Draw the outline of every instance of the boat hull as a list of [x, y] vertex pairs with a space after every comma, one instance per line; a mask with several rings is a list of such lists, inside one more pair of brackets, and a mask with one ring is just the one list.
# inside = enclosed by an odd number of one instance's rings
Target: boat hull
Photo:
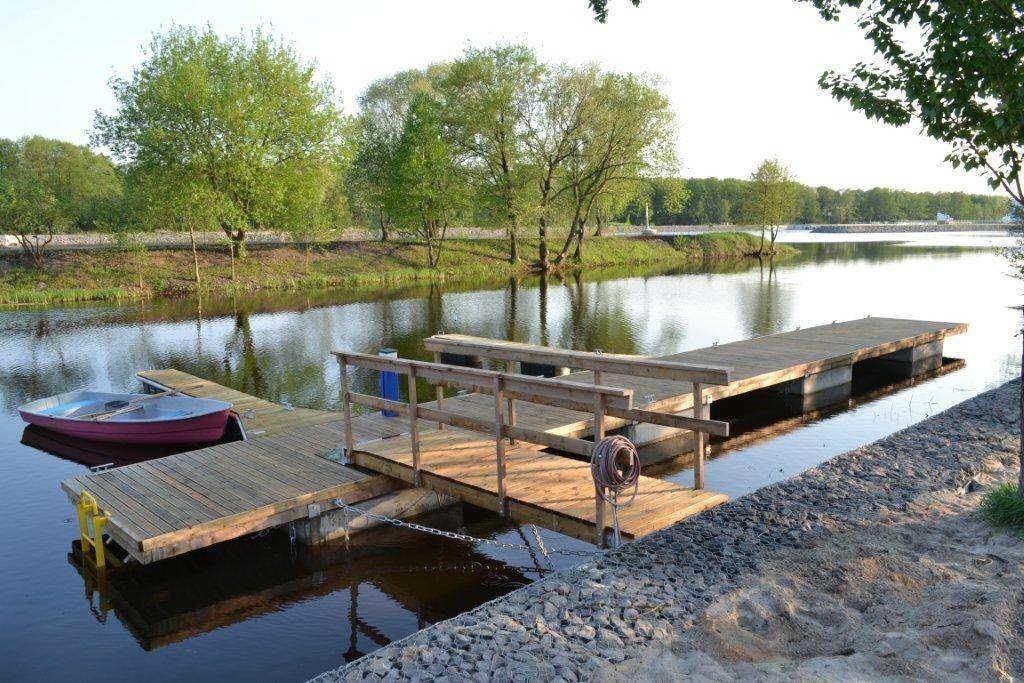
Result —
[[75, 392], [39, 400], [19, 408], [19, 414], [25, 422], [71, 437], [93, 441], [113, 443], [146, 444], [203, 444], [217, 441], [224, 438], [232, 406], [224, 402], [186, 397], [169, 397], [153, 398], [142, 403], [144, 409], [104, 420], [82, 419], [47, 412], [61, 412], [62, 407], [94, 401], [106, 401], [114, 397], [121, 400], [130, 400], [145, 397], [131, 394], [116, 395], [93, 392]]
[[170, 421], [160, 424], [115, 423], [74, 421], [52, 418], [21, 412], [21, 417], [25, 422], [73, 437], [102, 442], [146, 444], [206, 443], [219, 441], [225, 434], [230, 411], [224, 410], [219, 412], [196, 417]]

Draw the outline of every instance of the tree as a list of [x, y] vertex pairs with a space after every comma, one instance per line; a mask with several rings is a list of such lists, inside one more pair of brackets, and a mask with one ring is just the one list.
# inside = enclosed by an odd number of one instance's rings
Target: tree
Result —
[[96, 113], [93, 143], [105, 146], [135, 173], [142, 175], [174, 176], [205, 188], [216, 196], [217, 222], [237, 252], [244, 254], [245, 232], [270, 227], [289, 230], [300, 213], [288, 209], [289, 190], [321, 182], [320, 164], [329, 163], [338, 146], [341, 119], [330, 84], [317, 80], [314, 65], [302, 61], [291, 46], [259, 29], [248, 35], [221, 38], [210, 29], [176, 28], [153, 38], [143, 63], [127, 78], [113, 78], [110, 83], [117, 104], [114, 114]]
[[[88, 184], [82, 181], [90, 178], [90, 173], [83, 173], [73, 164], [67, 163], [67, 158], [77, 155], [67, 149], [73, 146], [63, 142], [57, 145], [41, 138], [24, 138], [18, 141], [0, 139], [0, 231], [15, 235], [24, 254], [36, 268], [42, 267], [45, 251], [57, 230], [64, 229], [74, 224], [75, 211], [84, 200], [92, 197]], [[46, 153], [59, 148], [63, 154]]]
[[341, 223], [341, 218], [347, 214], [346, 207], [347, 203], [341, 184], [342, 175], [335, 163], [314, 163], [308, 171], [311, 174], [318, 174], [322, 177], [319, 182], [300, 182], [288, 195], [286, 210], [290, 215], [288, 223], [291, 227], [289, 233], [293, 240], [303, 245], [305, 260], [305, 272], [309, 275], [311, 250], [315, 246], [319, 248], [329, 240], [333, 229]]
[[67, 220], [69, 226], [81, 230], [92, 230], [109, 223], [116, 217], [123, 194], [122, 180], [115, 165], [106, 157], [91, 150], [87, 147], [63, 141], [34, 136], [23, 139], [17, 143], [21, 151], [21, 164], [29, 177], [46, 188], [52, 194], [58, 210]]
[[43, 258], [46, 247], [51, 243], [56, 230], [69, 224], [66, 218], [61, 212], [58, 203], [52, 193], [40, 185], [31, 181], [24, 172], [4, 173], [0, 180], [0, 229], [9, 234], [14, 234], [24, 253], [36, 268], [43, 266]]
[[385, 211], [391, 167], [410, 103], [418, 93], [433, 94], [434, 83], [446, 69], [445, 65], [435, 65], [423, 70], [408, 70], [373, 82], [359, 98], [360, 111], [352, 131], [354, 139], [354, 156], [348, 179], [358, 207], [362, 212], [373, 215], [379, 227], [382, 242], [387, 242], [392, 218]]
[[551, 270], [551, 262], [549, 257], [548, 230], [557, 203], [570, 187], [561, 180], [560, 171], [579, 144], [593, 99], [598, 72], [597, 67], [574, 68], [566, 66], [559, 66], [548, 70], [530, 98], [526, 126], [525, 144], [528, 162], [534, 170], [534, 182], [536, 186], [535, 203], [538, 226], [538, 268], [543, 271]]
[[501, 45], [483, 49], [469, 49], [453, 64], [438, 86], [444, 105], [446, 131], [465, 170], [503, 215], [509, 239], [509, 260], [519, 261], [517, 234], [523, 215], [531, 204], [528, 197], [533, 185], [531, 174], [533, 170], [525, 161], [525, 124], [530, 104], [529, 97], [535, 90], [543, 72], [533, 52], [524, 45]]
[[[603, 23], [607, 20], [608, 12], [607, 3], [608, 5], [608, 0], [588, 0], [588, 3], [595, 15], [596, 20]], [[635, 6], [639, 6], [641, 0], [629, 0]]]
[[765, 253], [765, 230], [770, 232], [770, 246], [767, 253], [774, 254], [774, 246], [780, 227], [792, 221], [796, 210], [796, 202], [795, 185], [787, 168], [773, 158], [762, 162], [750, 177], [746, 207], [747, 220], [761, 227], [761, 235], [759, 253]]
[[555, 262], [561, 262], [575, 244], [574, 259], [581, 260], [587, 223], [598, 200], [608, 192], [628, 192], [631, 185], [643, 176], [675, 170], [675, 120], [667, 99], [659, 90], [660, 83], [652, 77], [632, 74], [605, 73], [600, 75], [593, 98], [594, 106], [589, 109], [580, 138], [563, 166], [563, 174], [572, 216], [569, 235]]
[[[1002, 188], [1014, 202], [1024, 203], [1021, 179], [1021, 147], [1024, 136], [1024, 50], [1020, 49], [1024, 43], [1024, 3], [1018, 0], [936, 2], [931, 0], [803, 0], [811, 2], [826, 20], [837, 20], [843, 8], [858, 8], [863, 11], [858, 21], [881, 63], [858, 63], [848, 75], [826, 72], [820, 79], [821, 86], [865, 115], [899, 127], [917, 120], [928, 135], [952, 146], [946, 158], [954, 167], [985, 170], [992, 188]], [[1024, 498], [1024, 414], [1022, 410], [1019, 493]], [[1020, 401], [1024, 408], [1024, 382]]]
[[217, 205], [217, 201], [224, 201], [222, 196], [210, 190], [207, 185], [171, 175], [151, 173], [139, 176], [129, 173], [126, 184], [126, 197], [134, 203], [133, 212], [140, 222], [135, 227], [170, 228], [181, 231], [188, 231], [193, 259], [193, 272], [196, 290], [201, 289], [201, 275], [195, 233], [219, 228], [217, 217], [224, 212]]
[[1024, 22], [1020, 21], [1024, 5], [1020, 0], [977, 2], [937, 2], [927, 0], [801, 0], [812, 3], [826, 20], [838, 20], [844, 7], [863, 10], [858, 22], [880, 62], [856, 64], [848, 75], [828, 71], [819, 79], [822, 87], [867, 116], [898, 127], [917, 120], [929, 136], [952, 145], [946, 159], [955, 167], [987, 170], [991, 187], [1004, 189], [1016, 202], [1024, 201], [1021, 185], [1021, 145], [1024, 138], [1024, 91], [1019, 87], [1024, 78]]
[[425, 241], [428, 251], [428, 266], [435, 267], [439, 264], [450, 219], [458, 210], [463, 193], [461, 172], [455, 162], [453, 150], [445, 137], [441, 116], [441, 104], [428, 95], [422, 93], [415, 96], [410, 104], [390, 169], [385, 208], [395, 220], [398, 227], [408, 229]]

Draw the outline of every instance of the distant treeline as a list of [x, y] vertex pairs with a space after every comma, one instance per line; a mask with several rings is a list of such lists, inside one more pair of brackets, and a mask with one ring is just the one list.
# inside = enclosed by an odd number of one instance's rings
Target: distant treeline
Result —
[[[1009, 213], [1010, 203], [1005, 197], [954, 192], [914, 192], [884, 188], [840, 190], [822, 186], [816, 187], [798, 184], [796, 188], [797, 223], [841, 223], [934, 220], [940, 212], [959, 220], [997, 220]], [[731, 178], [660, 178], [644, 181], [645, 187], [612, 220], [638, 225], [645, 221], [645, 206], [649, 205], [651, 224], [660, 225], [742, 224], [749, 223], [747, 202], [749, 181]]]

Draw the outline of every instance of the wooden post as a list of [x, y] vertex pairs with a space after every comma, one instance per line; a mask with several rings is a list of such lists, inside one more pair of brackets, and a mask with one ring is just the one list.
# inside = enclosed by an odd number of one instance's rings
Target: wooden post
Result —
[[408, 382], [408, 402], [410, 422], [410, 432], [414, 474], [413, 481], [414, 485], [420, 486], [420, 452], [417, 403], [416, 372], [414, 365], [409, 365], [407, 374]]
[[[435, 385], [436, 393], [436, 406], [437, 410], [443, 410], [442, 402], [444, 398], [444, 393], [443, 388], [440, 383]], [[434, 362], [440, 364], [441, 362], [441, 352], [434, 352]], [[437, 422], [437, 427], [438, 431], [443, 430], [445, 425], [441, 422]]]
[[[514, 401], [510, 396], [507, 400], [508, 424], [514, 426], [516, 423], [516, 410]], [[509, 360], [506, 364], [506, 371], [511, 374], [513, 374], [514, 362]], [[515, 439], [509, 435], [508, 440], [509, 445], [515, 445]]]
[[[598, 548], [605, 547], [605, 517], [606, 507], [603, 488], [599, 487], [595, 481], [595, 517], [596, 537], [595, 542]], [[594, 431], [594, 446], [605, 437], [604, 423], [605, 407], [605, 399], [603, 394], [595, 394]], [[595, 381], [601, 373], [595, 372]]]
[[508, 516], [508, 510], [506, 498], [505, 479], [506, 472], [504, 432], [504, 388], [502, 376], [498, 375], [494, 379], [495, 440], [496, 444], [498, 510], [503, 517]]
[[345, 439], [346, 457], [351, 463], [354, 447], [354, 443], [352, 426], [351, 405], [347, 373], [347, 363], [343, 356], [338, 357], [340, 372], [341, 396], [344, 418], [344, 431]]
[[[694, 478], [694, 490], [700, 490], [704, 488], [704, 464], [706, 435], [702, 431], [694, 430], [694, 462], [693, 466]], [[701, 383], [693, 383], [693, 417], [699, 419], [706, 419], [703, 389]]]

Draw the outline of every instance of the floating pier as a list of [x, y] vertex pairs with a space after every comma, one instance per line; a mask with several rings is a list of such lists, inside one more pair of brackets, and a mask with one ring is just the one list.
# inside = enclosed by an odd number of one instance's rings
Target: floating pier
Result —
[[[95, 498], [110, 537], [138, 562], [149, 563], [286, 523], [303, 521], [310, 542], [320, 539], [334, 500], [368, 505], [384, 496], [407, 496], [395, 505], [411, 514], [429, 507], [412, 502], [430, 490], [437, 503], [457, 499], [587, 540], [603, 542], [611, 524], [595, 491], [588, 464], [552, 451], [587, 456], [593, 441], [616, 429], [628, 435], [653, 460], [690, 449], [695, 453], [693, 488], [641, 476], [636, 502], [618, 512], [622, 536], [635, 539], [725, 501], [726, 496], [703, 490], [703, 460], [708, 436], [728, 434], [728, 425], [709, 418], [711, 401], [766, 388], [797, 397], [805, 406], [825, 393], [849, 396], [849, 381], [862, 363], [910, 376], [942, 364], [943, 339], [967, 330], [964, 324], [880, 318], [867, 318], [730, 343], [658, 358], [605, 355], [458, 335], [436, 335], [423, 342], [439, 361], [456, 360], [478, 366], [483, 358], [505, 364], [505, 372], [338, 352], [343, 374], [348, 366], [406, 374], [412, 388], [418, 378], [439, 386], [457, 386], [472, 392], [420, 404], [412, 391], [409, 403], [356, 394], [343, 384], [343, 413], [281, 406], [173, 369], [142, 372], [139, 377], [153, 388], [230, 401], [241, 416], [244, 440], [68, 479], [61, 485], [73, 503], [85, 492]], [[395, 412], [396, 417], [350, 415], [351, 402]], [[514, 372], [516, 362], [524, 370], [561, 376], [545, 381]], [[344, 445], [348, 463], [335, 461]]]

